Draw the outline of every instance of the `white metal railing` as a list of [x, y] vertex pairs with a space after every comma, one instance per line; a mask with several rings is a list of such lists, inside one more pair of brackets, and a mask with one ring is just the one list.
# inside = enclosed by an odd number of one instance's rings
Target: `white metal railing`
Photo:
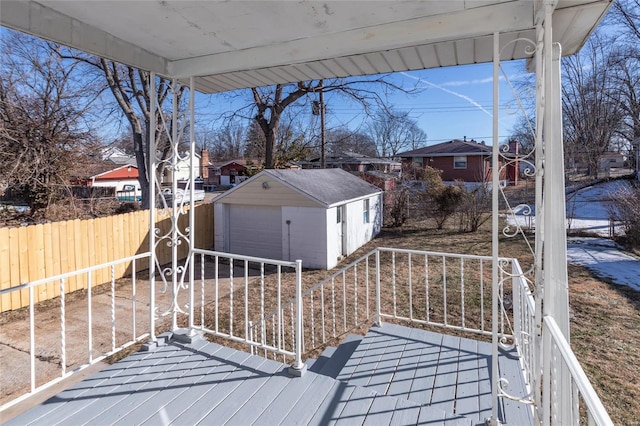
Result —
[[541, 330], [538, 330], [535, 319], [535, 300], [525, 277], [518, 262], [514, 259], [512, 263], [513, 314], [514, 326], [514, 340], [520, 356], [521, 365], [525, 375], [525, 381], [527, 385], [534, 392], [533, 396], [536, 404], [540, 402], [539, 374], [535, 373], [540, 371], [540, 342]]
[[[303, 353], [325, 345], [331, 340], [370, 321], [375, 312], [373, 306], [375, 299], [375, 250], [351, 263], [302, 293], [300, 300], [303, 320], [303, 329], [301, 333], [304, 337], [301, 341]], [[296, 317], [295, 300], [290, 300], [278, 309], [252, 323], [251, 331], [261, 341], [262, 355], [267, 356], [274, 353], [267, 348], [276, 345], [279, 327], [284, 328], [279, 334], [286, 334], [286, 329], [290, 329], [291, 340], [283, 342], [291, 348], [295, 342], [293, 337]]]
[[[0, 412], [31, 396], [149, 336], [149, 310], [147, 302], [139, 299], [139, 293], [149, 289], [139, 289], [136, 276], [137, 264], [140, 260], [151, 258], [148, 252], [30, 282], [17, 286], [0, 290], [0, 296], [17, 292], [27, 293], [29, 298], [27, 331], [29, 344], [29, 365], [24, 367], [29, 371], [15, 371], [11, 373], [21, 377], [29, 377], [29, 390], [15, 389], [18, 396], [0, 407]], [[36, 335], [36, 322], [50, 320], [35, 309], [35, 289], [41, 285], [57, 285], [60, 296], [46, 303], [59, 303], [60, 318], [59, 323], [60, 338], [58, 350], [52, 348], [48, 340], [51, 336]], [[81, 312], [76, 312], [79, 303], [67, 304], [69, 280], [79, 280], [86, 284], [86, 299], [82, 299]], [[59, 372], [52, 378], [51, 367], [53, 363], [48, 363], [46, 369], [35, 362], [43, 356], [59, 357]], [[108, 303], [94, 303], [94, 290], [100, 284], [101, 294], [107, 294]], [[116, 280], [114, 271], [118, 267], [130, 268], [130, 276]], [[130, 309], [116, 309], [124, 298], [130, 298]], [[98, 275], [105, 282], [96, 284]], [[140, 329], [146, 330], [141, 334], [137, 334]]]
[[[491, 257], [387, 248], [377, 248], [342, 268], [327, 278], [302, 293], [303, 329], [302, 351], [306, 353], [320, 347], [350, 331], [370, 322], [379, 322], [385, 319], [393, 319], [485, 335], [491, 335]], [[291, 300], [260, 319], [252, 321], [250, 328], [254, 340], [260, 340], [264, 356], [273, 355], [269, 348], [279, 343], [279, 336], [287, 334], [292, 338], [284, 344], [293, 349], [296, 312], [294, 308], [295, 300]], [[499, 324], [500, 336], [506, 339], [513, 339], [511, 323], [514, 314], [506, 310], [503, 303], [505, 288], [501, 286]], [[503, 272], [499, 275], [506, 282], [507, 275]], [[509, 264], [512, 259], [500, 259], [504, 263]]]
[[[491, 336], [492, 278], [492, 257], [411, 250], [384, 248], [378, 248], [377, 262], [380, 266], [379, 289], [378, 296], [390, 302], [380, 304], [379, 317], [384, 318], [392, 318], [416, 323]], [[507, 329], [509, 324], [511, 315], [506, 312], [504, 304], [500, 303], [499, 312], [499, 337], [511, 337], [511, 331]], [[504, 286], [498, 296], [501, 303], [504, 298]], [[501, 282], [505, 281], [504, 271], [500, 270], [499, 277]], [[500, 258], [500, 262], [509, 263], [512, 259]]]
[[[255, 349], [294, 359], [293, 369], [301, 369], [301, 339], [297, 338], [302, 332], [302, 309], [295, 303], [300, 301], [302, 266], [301, 261], [289, 262], [226, 253], [207, 250], [196, 249], [192, 252], [200, 260], [199, 303], [191, 303], [190, 306], [200, 305], [199, 323], [194, 322], [192, 327], [208, 334], [248, 345], [253, 353]], [[276, 312], [268, 331], [264, 326], [257, 331], [254, 322], [266, 317], [266, 312]], [[283, 311], [285, 305], [291, 316], [285, 324]], [[282, 285], [285, 279], [295, 285]], [[283, 299], [294, 301], [283, 305]], [[197, 279], [191, 289], [196, 288]]]
[[[554, 318], [546, 315], [543, 319], [543, 327], [544, 345], [548, 350], [544, 352], [543, 384], [542, 382], [543, 396], [542, 407], [539, 407], [543, 425], [574, 425], [583, 424], [585, 419], [588, 425], [613, 425], [612, 421], [601, 402], [565, 338], [559, 328]], [[568, 405], [559, 404], [559, 395], [570, 395], [568, 399], [572, 403]]]

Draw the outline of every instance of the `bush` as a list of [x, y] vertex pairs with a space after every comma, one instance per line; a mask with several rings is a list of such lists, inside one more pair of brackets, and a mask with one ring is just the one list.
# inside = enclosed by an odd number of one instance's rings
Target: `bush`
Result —
[[630, 186], [619, 190], [611, 196], [609, 210], [611, 217], [620, 222], [625, 232], [626, 238], [626, 242], [632, 247], [640, 247], [640, 187], [636, 182]]
[[385, 193], [384, 212], [385, 225], [391, 227], [399, 227], [404, 224], [408, 217], [408, 190], [405, 188], [401, 188], [393, 191], [388, 191]]
[[486, 213], [491, 212], [491, 192], [486, 185], [480, 185], [474, 190], [469, 192], [463, 189], [463, 198], [459, 204], [457, 213], [458, 221], [458, 230], [461, 232], [475, 232], [492, 216]]

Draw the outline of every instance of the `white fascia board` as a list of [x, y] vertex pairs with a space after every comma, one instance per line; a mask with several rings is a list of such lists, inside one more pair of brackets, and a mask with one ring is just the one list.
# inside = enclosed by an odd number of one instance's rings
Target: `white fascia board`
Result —
[[36, 2], [27, 1], [3, 0], [1, 5], [0, 24], [7, 27], [17, 30], [92, 54], [141, 69], [167, 76], [167, 63], [165, 59], [113, 35]]
[[[356, 29], [314, 37], [303, 38], [270, 45], [256, 47], [235, 51], [171, 61], [166, 65], [170, 75], [179, 78], [220, 74], [243, 70], [250, 70], [316, 61], [328, 58], [336, 58], [399, 48], [489, 35], [498, 29], [502, 32], [518, 31], [532, 28], [534, 19], [533, 3], [529, 1], [511, 1], [439, 15], [415, 18], [403, 21]], [[500, 23], [500, 28], [496, 28], [496, 23]]]
[[98, 178], [102, 176], [116, 171], [121, 169], [128, 168], [133, 168], [138, 169], [136, 165], [121, 165], [123, 166], [116, 167], [114, 168], [98, 174], [91, 177], [93, 179]]
[[338, 202], [332, 204], [327, 206], [326, 208], [328, 209], [344, 205], [371, 198], [371, 197], [376, 196], [383, 194], [384, 191], [381, 190], [377, 192], [373, 192], [367, 195], [365, 195], [351, 199]]

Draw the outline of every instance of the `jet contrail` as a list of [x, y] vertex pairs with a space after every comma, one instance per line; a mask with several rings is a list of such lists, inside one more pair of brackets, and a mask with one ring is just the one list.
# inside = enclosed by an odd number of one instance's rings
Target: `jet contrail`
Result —
[[448, 89], [446, 88], [418, 77], [413, 76], [404, 72], [401, 72], [402, 75], [409, 78], [419, 81], [419, 82], [438, 89], [450, 94], [458, 97], [465, 100], [479, 109], [485, 113], [490, 117], [493, 118], [492, 113], [488, 111], [478, 103], [469, 97]]

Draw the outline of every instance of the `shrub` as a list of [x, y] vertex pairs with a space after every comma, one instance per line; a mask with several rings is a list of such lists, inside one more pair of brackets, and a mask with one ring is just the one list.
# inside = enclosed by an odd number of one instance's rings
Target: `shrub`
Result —
[[640, 186], [636, 183], [626, 187], [622, 188], [613, 194], [610, 201], [609, 210], [611, 217], [620, 222], [625, 232], [627, 243], [633, 247], [640, 247]]

